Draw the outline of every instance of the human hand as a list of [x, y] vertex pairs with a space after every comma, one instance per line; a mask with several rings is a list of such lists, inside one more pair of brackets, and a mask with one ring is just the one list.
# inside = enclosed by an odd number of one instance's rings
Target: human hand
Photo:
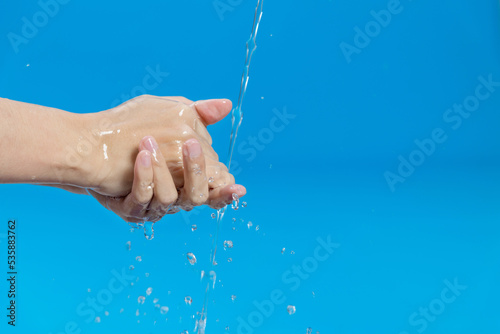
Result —
[[[136, 199], [138, 189], [134, 187], [138, 177], [137, 161], [144, 150], [149, 151], [153, 157], [154, 183], [158, 190], [154, 187], [155, 201], [154, 208], [149, 204], [148, 214], [156, 213], [160, 216], [165, 213], [166, 207], [171, 206], [170, 211], [176, 212], [175, 206], [188, 211], [196, 205], [207, 204], [217, 209], [231, 202], [233, 192], [241, 197], [246, 193], [245, 187], [234, 184], [234, 178], [223, 164], [218, 161], [218, 157], [211, 146], [212, 140], [205, 126], [215, 123], [225, 117], [232, 108], [229, 100], [213, 100], [193, 102], [181, 97], [167, 98], [148, 96], [141, 96], [112, 109], [94, 115], [92, 131], [100, 149], [94, 156], [94, 182], [97, 186], [92, 187], [91, 192], [100, 202], [110, 204], [120, 212], [133, 205], [130, 201]], [[187, 147], [194, 146], [199, 148], [199, 158], [195, 165], [189, 166], [186, 162]], [[152, 135], [142, 140], [139, 148], [141, 152], [138, 156], [137, 139], [147, 135]], [[174, 196], [173, 189], [176, 189], [177, 200], [171, 200]], [[194, 188], [192, 179], [203, 179], [197, 180]], [[157, 144], [152, 137], [158, 139]], [[136, 160], [134, 174], [134, 159]]]

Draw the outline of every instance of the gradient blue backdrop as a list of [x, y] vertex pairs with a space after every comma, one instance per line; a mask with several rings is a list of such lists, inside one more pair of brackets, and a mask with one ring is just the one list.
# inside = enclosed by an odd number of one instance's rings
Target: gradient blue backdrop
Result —
[[[354, 44], [356, 26], [362, 29], [374, 19], [370, 11], [386, 10], [391, 0], [326, 1], [266, 1], [244, 109], [245, 115], [234, 158], [239, 165], [237, 180], [248, 187], [247, 207], [226, 212], [218, 241], [233, 240], [234, 249], [219, 249], [216, 288], [209, 301], [207, 333], [238, 333], [238, 318], [247, 319], [258, 310], [255, 305], [269, 299], [272, 290], [280, 289], [287, 300], [265, 316], [253, 333], [305, 333], [308, 326], [321, 333], [385, 333], [389, 334], [444, 333], [467, 334], [499, 332], [500, 264], [500, 176], [500, 90], [495, 92], [456, 130], [442, 119], [446, 110], [474, 93], [480, 76], [500, 81], [499, 2], [491, 0], [474, 2], [401, 0], [399, 13], [347, 62], [339, 44]], [[139, 231], [131, 233], [127, 225], [90, 198], [43, 187], [23, 185], [1, 185], [0, 257], [6, 257], [6, 220], [16, 218], [18, 225], [18, 325], [14, 330], [6, 325], [6, 279], [1, 278], [1, 333], [177, 333], [194, 328], [193, 315], [201, 311], [206, 283], [200, 281], [200, 270], [210, 270], [208, 261], [215, 225], [208, 208], [168, 217], [156, 225], [156, 239], [147, 242]], [[149, 94], [170, 96], [181, 95], [194, 100], [221, 97], [237, 99], [247, 40], [253, 20], [255, 1], [68, 1], [16, 53], [8, 37], [10, 32], [20, 35], [24, 22], [43, 9], [36, 1], [19, 0], [0, 3], [0, 96], [81, 113], [102, 111], [142, 84], [148, 66], [170, 74]], [[414, 141], [428, 138], [435, 127], [444, 129], [448, 139], [392, 192], [383, 174], [387, 171], [397, 172], [400, 155], [407, 158], [417, 147]], [[99, 324], [79, 306], [107, 289], [116, 272], [126, 270], [132, 263], [136, 269], [127, 272], [135, 283], [112, 295], [108, 305], [94, 315], [102, 318]], [[341, 246], [296, 286], [286, 272], [314, 254], [318, 237], [328, 238]], [[467, 286], [455, 300], [426, 321], [418, 313], [429, 305], [438, 306], [446, 280]], [[210, 128], [216, 149], [225, 160], [229, 140], [230, 118]], [[276, 112], [285, 110], [294, 117], [283, 129], [266, 138]], [[250, 154], [250, 140], [260, 135], [267, 143]], [[150, 286], [154, 290], [144, 305], [137, 305], [137, 299]], [[153, 306], [153, 297], [171, 310], [163, 316]], [[194, 251], [199, 263], [190, 267], [185, 253]], [[225, 3], [230, 9], [219, 15], [213, 3]], [[296, 314], [288, 315], [286, 305], [296, 305]], [[185, 295], [194, 298], [191, 307], [184, 303]], [[4, 260], [0, 260], [2, 277], [7, 270]], [[126, 251], [125, 242], [132, 242], [132, 250]]]

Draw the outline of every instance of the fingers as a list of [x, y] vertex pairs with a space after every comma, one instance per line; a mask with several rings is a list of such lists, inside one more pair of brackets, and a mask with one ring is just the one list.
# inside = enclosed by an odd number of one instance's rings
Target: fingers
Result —
[[[121, 210], [125, 212], [127, 217], [134, 218], [139, 218], [143, 217], [154, 194], [154, 174], [152, 164], [152, 153], [146, 150], [141, 150], [137, 156], [134, 169], [134, 179], [131, 192], [123, 201]], [[116, 212], [111, 206], [110, 209]]]
[[233, 194], [236, 194], [239, 198], [243, 197], [246, 193], [246, 188], [243, 186], [234, 184], [223, 187], [216, 188], [210, 191], [209, 199], [207, 203], [211, 208], [219, 209], [232, 202], [233, 200]]
[[187, 105], [190, 105], [194, 103], [194, 102], [184, 97], [180, 96], [169, 96], [164, 98], [175, 101], [183, 103]]
[[154, 138], [150, 136], [146, 136], [141, 140], [140, 147], [141, 150], [147, 150], [152, 156], [152, 169], [154, 177], [154, 190], [153, 188], [154, 196], [149, 206], [150, 214], [149, 221], [158, 221], [166, 214], [170, 206], [171, 206], [177, 201], [178, 193], [172, 177], [165, 160], [157, 143]]
[[213, 161], [207, 160], [209, 161], [206, 173], [209, 177], [209, 185], [210, 189], [218, 188], [226, 186], [235, 184], [235, 180], [233, 175], [229, 173], [227, 168], [224, 164], [217, 161]]
[[193, 105], [200, 116], [205, 125], [209, 125], [217, 123], [228, 115], [232, 108], [232, 104], [230, 100], [226, 99], [213, 99], [211, 100], [204, 100], [195, 102]]
[[150, 202], [153, 197], [153, 179], [152, 156], [150, 152], [143, 150], [137, 156], [134, 168], [134, 178], [131, 193], [125, 197], [116, 198], [100, 194], [90, 189], [87, 190], [89, 194], [96, 198], [101, 205], [114, 212], [123, 219], [128, 222], [136, 223], [145, 221], [144, 217]]
[[189, 139], [184, 143], [183, 148], [184, 178], [184, 185], [181, 191], [180, 200], [180, 207], [185, 210], [190, 210], [192, 207], [204, 204], [208, 198], [208, 183], [205, 170], [205, 160], [200, 143], [195, 139]]

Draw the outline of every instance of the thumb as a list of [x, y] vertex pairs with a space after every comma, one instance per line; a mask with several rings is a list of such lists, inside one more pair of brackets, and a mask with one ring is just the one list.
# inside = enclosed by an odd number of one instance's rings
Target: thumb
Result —
[[230, 100], [226, 99], [213, 99], [209, 100], [204, 100], [195, 102], [194, 106], [196, 110], [202, 119], [205, 125], [209, 125], [217, 123], [228, 115], [232, 108], [232, 104]]

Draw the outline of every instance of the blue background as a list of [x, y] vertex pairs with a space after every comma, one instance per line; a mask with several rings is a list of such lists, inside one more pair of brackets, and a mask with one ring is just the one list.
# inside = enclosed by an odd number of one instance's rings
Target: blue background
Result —
[[[228, 209], [220, 230], [216, 288], [209, 298], [207, 333], [238, 333], [238, 318], [247, 319], [258, 312], [254, 302], [269, 300], [271, 291], [278, 288], [286, 299], [253, 329], [253, 333], [306, 333], [307, 328], [324, 333], [356, 334], [361, 333], [490, 333], [499, 332], [500, 232], [500, 176], [500, 90], [493, 93], [455, 130], [442, 119], [447, 109], [473, 95], [481, 76], [500, 82], [499, 1], [401, 1], [400, 12], [348, 61], [339, 47], [342, 42], [354, 45], [355, 27], [362, 29], [374, 19], [370, 12], [387, 9], [389, 1], [267, 1], [257, 41], [238, 144], [267, 135], [276, 109], [296, 116], [252, 157], [242, 146], [233, 156], [240, 166], [236, 179], [248, 188], [247, 207], [236, 211]], [[193, 316], [202, 309], [206, 281], [200, 282], [200, 270], [210, 270], [209, 255], [216, 224], [208, 207], [168, 217], [156, 225], [156, 237], [148, 242], [139, 231], [131, 232], [125, 223], [90, 198], [48, 188], [26, 185], [1, 185], [0, 248], [6, 249], [6, 220], [16, 218], [18, 226], [18, 325], [14, 330], [5, 324], [6, 298], [2, 297], [1, 333], [61, 333], [73, 321], [77, 333], [177, 333], [194, 328]], [[81, 113], [103, 111], [143, 82], [148, 66], [170, 73], [149, 95], [184, 96], [194, 100], [221, 97], [237, 99], [247, 40], [253, 20], [255, 0], [232, 1], [231, 10], [218, 15], [212, 1], [69, 1], [15, 53], [7, 34], [21, 34], [23, 16], [30, 20], [42, 9], [36, 1], [19, 0], [0, 3], [0, 96]], [[448, 138], [392, 192], [383, 174], [387, 171], [397, 173], [400, 155], [407, 159], [417, 147], [414, 141], [427, 139], [436, 127], [444, 130]], [[107, 288], [115, 270], [119, 272], [133, 264], [136, 269], [126, 272], [134, 279], [99, 312], [100, 324], [77, 310], [79, 305]], [[340, 245], [331, 256], [302, 280], [297, 288], [282, 278], [292, 267], [302, 265], [318, 246], [317, 238], [328, 238]], [[438, 305], [445, 282], [456, 280], [467, 288], [434, 317], [413, 324], [410, 319], [421, 308]], [[225, 160], [230, 132], [230, 118], [210, 128], [216, 149]], [[153, 297], [171, 310], [163, 316], [153, 306]], [[154, 291], [142, 306], [137, 299], [150, 286]], [[192, 267], [186, 260], [187, 251], [197, 255], [198, 263]], [[235, 248], [224, 251], [221, 247], [222, 240], [232, 240]], [[296, 314], [288, 315], [286, 305], [296, 305]], [[194, 298], [191, 307], [184, 303], [185, 295]], [[8, 290], [2, 277], [1, 296]], [[126, 250], [125, 242], [131, 241], [132, 250]]]

